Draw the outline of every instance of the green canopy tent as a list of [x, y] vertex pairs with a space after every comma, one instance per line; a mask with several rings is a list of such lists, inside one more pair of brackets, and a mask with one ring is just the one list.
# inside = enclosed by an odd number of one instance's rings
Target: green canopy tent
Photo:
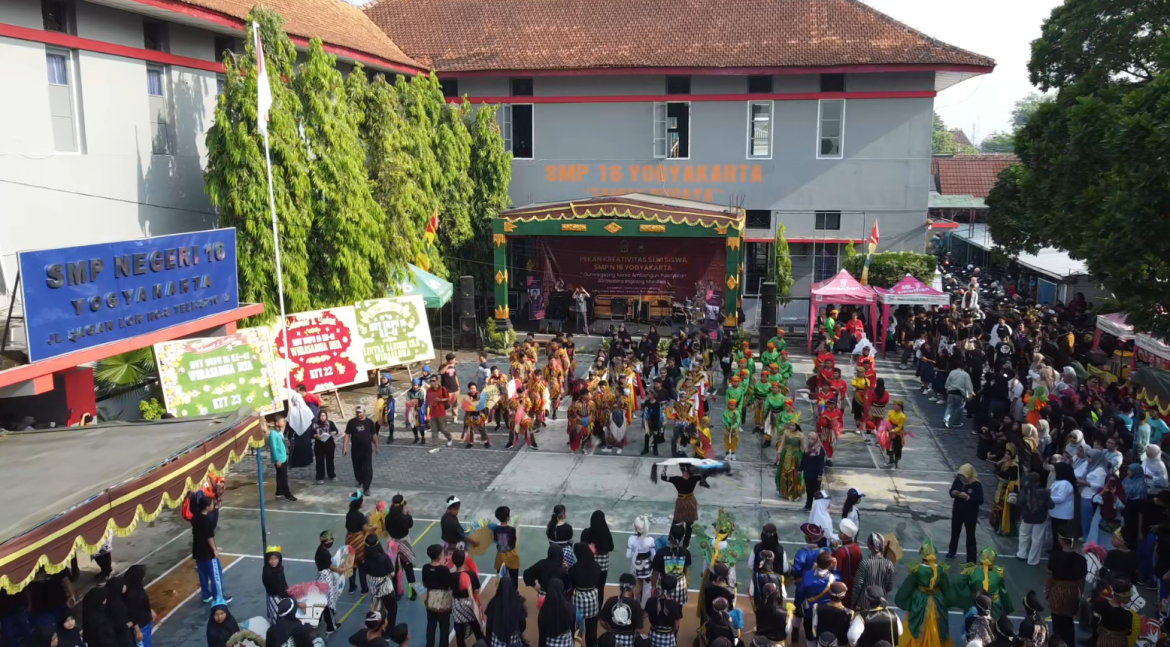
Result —
[[420, 295], [424, 297], [425, 305], [427, 309], [437, 309], [447, 304], [453, 296], [453, 284], [419, 268], [413, 264], [409, 264], [409, 277], [398, 285], [400, 296]]

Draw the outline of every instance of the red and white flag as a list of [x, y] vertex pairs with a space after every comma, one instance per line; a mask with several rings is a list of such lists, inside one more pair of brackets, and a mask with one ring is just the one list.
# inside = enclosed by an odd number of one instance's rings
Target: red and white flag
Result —
[[257, 65], [257, 78], [258, 118], [257, 127], [260, 134], [267, 135], [269, 114], [272, 103], [272, 94], [264, 56], [258, 23], [253, 22], [253, 34]]
[[871, 254], [876, 252], [880, 239], [878, 223], [875, 219], [868, 243], [868, 252]]

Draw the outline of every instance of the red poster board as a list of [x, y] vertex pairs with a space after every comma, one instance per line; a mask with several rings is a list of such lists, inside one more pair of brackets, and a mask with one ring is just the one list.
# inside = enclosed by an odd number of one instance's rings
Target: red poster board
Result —
[[278, 360], [288, 372], [292, 389], [303, 383], [309, 392], [327, 391], [368, 380], [367, 372], [372, 368], [364, 359], [364, 344], [357, 332], [356, 314], [352, 305], [290, 315], [287, 319], [288, 346], [292, 349], [290, 362], [279, 325], [275, 326], [274, 341]]

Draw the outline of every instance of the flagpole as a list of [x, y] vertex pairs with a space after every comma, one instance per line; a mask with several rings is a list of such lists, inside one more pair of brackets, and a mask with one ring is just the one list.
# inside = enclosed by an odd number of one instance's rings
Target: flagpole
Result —
[[285, 350], [286, 367], [283, 371], [286, 392], [284, 399], [291, 398], [291, 389], [290, 372], [287, 365], [291, 363], [291, 352], [289, 348], [287, 337], [287, 322], [285, 310], [280, 246], [278, 230], [277, 215], [275, 205], [269, 142], [269, 136], [265, 127], [263, 134], [266, 160], [268, 187], [268, 192], [270, 205], [272, 229], [274, 240], [275, 257], [282, 340], [282, 344]]

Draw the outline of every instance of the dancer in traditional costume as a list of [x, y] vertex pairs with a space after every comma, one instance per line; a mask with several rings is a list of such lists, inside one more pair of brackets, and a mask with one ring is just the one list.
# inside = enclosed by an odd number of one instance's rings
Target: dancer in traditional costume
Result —
[[529, 398], [529, 414], [532, 418], [532, 428], [534, 434], [546, 426], [546, 418], [548, 411], [549, 401], [548, 386], [540, 372], [533, 371], [525, 389]]
[[551, 356], [545, 368], [545, 376], [548, 388], [549, 405], [552, 420], [556, 420], [564, 390], [566, 369], [568, 358], [555, 340], [549, 346]]
[[1014, 443], [1008, 442], [1005, 446], [1004, 456], [996, 462], [997, 487], [992, 504], [990, 517], [994, 531], [1004, 536], [1014, 536], [1017, 531], [1019, 512], [1018, 507], [1013, 501], [1015, 497], [1010, 496], [1018, 492], [1021, 486], [1020, 475], [1021, 470], [1017, 456], [1017, 451]]
[[871, 383], [864, 369], [860, 365], [855, 369], [855, 374], [851, 382], [853, 389], [853, 395], [851, 400], [853, 417], [858, 435], [862, 434], [864, 430], [866, 420], [868, 419], [866, 408], [868, 403]]
[[789, 387], [789, 383], [794, 373], [794, 368], [788, 357], [788, 352], [782, 349], [779, 354], [780, 358], [777, 364], [778, 373], [786, 391]]
[[462, 408], [464, 412], [463, 427], [463, 439], [465, 443], [465, 448], [470, 448], [474, 446], [477, 431], [486, 449], [491, 447], [490, 439], [486, 431], [487, 410], [484, 399], [478, 389], [476, 384], [473, 382], [468, 385], [467, 393], [462, 397]]
[[798, 501], [805, 493], [801, 464], [804, 453], [804, 435], [799, 424], [794, 424], [785, 428], [782, 442], [779, 446], [776, 459], [776, 475], [775, 480], [777, 491], [784, 499], [791, 501]]
[[655, 539], [649, 535], [649, 516], [642, 515], [637, 517], [634, 522], [634, 533], [628, 538], [626, 556], [630, 563], [632, 572], [641, 587], [639, 595], [639, 601], [643, 606], [650, 597], [651, 591], [652, 562], [656, 551]]
[[840, 435], [843, 427], [843, 413], [837, 406], [837, 401], [833, 399], [828, 401], [824, 410], [818, 418], [816, 431], [826, 455], [826, 464], [831, 466], [836, 442]]
[[336, 603], [345, 588], [346, 576], [353, 566], [352, 553], [348, 546], [343, 546], [337, 550], [335, 555], [329, 552], [334, 545], [334, 539], [331, 532], [327, 530], [321, 532], [319, 536], [319, 545], [316, 551], [314, 560], [318, 572], [316, 580], [325, 584], [328, 588], [328, 605], [322, 614], [321, 620], [325, 625], [326, 632], [331, 633], [336, 630], [338, 623]]
[[738, 446], [741, 422], [741, 417], [737, 399], [729, 397], [726, 408], [722, 416], [725, 456], [725, 460], [736, 461], [735, 453]]
[[764, 436], [762, 447], [766, 448], [771, 446], [773, 437], [778, 437], [782, 432], [785, 422], [786, 397], [781, 390], [781, 385], [777, 382], [770, 383], [770, 389], [764, 400], [765, 419]]
[[630, 424], [627, 416], [629, 412], [623, 409], [616, 409], [610, 414], [606, 432], [606, 445], [620, 455], [622, 451], [628, 444], [627, 433]]
[[1005, 614], [1010, 614], [1015, 610], [1007, 590], [1003, 566], [996, 566], [997, 552], [991, 547], [982, 550], [979, 555], [979, 564], [968, 563], [960, 565], [960, 573], [956, 587], [957, 592], [965, 595], [968, 600], [983, 591], [990, 596], [993, 602], [993, 614], [997, 618]]
[[[867, 444], [870, 444], [870, 439], [885, 418], [886, 414], [886, 408], [890, 399], [889, 393], [885, 388], [884, 378], [878, 378], [872, 388], [868, 393], [866, 405], [867, 415], [864, 424], [864, 433]], [[857, 433], [862, 434], [863, 430], [859, 428]]]
[[693, 435], [690, 440], [692, 447], [694, 458], [701, 459], [714, 459], [715, 455], [710, 427], [711, 423], [709, 416], [702, 416], [698, 423], [694, 427]]
[[900, 587], [895, 598], [896, 604], [907, 612], [907, 630], [902, 634], [898, 647], [952, 647], [953, 643], [950, 635], [947, 611], [949, 604], [948, 598], [952, 596], [950, 582], [946, 573], [948, 566], [937, 564], [937, 552], [932, 541], [929, 537], [920, 550], [921, 563], [909, 566], [909, 574]]
[[768, 379], [769, 375], [767, 369], [764, 369], [752, 384], [752, 392], [754, 419], [753, 433], [759, 434], [763, 433], [766, 418], [767, 402], [767, 398], [771, 391], [771, 385]]
[[567, 429], [569, 436], [569, 444], [572, 452], [584, 451], [591, 446], [590, 442], [589, 421], [593, 400], [591, 394], [586, 393], [583, 398], [574, 400], [568, 409], [567, 418]]
[[773, 342], [767, 342], [766, 349], [761, 355], [761, 359], [763, 366], [767, 367], [774, 363], [779, 363], [780, 359], [780, 353]]

